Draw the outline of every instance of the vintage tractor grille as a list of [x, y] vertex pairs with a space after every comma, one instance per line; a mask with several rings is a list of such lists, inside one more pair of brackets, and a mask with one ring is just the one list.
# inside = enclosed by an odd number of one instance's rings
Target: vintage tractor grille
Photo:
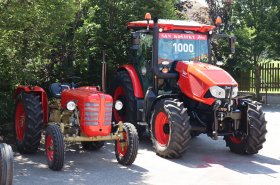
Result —
[[86, 125], [90, 125], [97, 126], [98, 125], [98, 121], [100, 110], [100, 105], [99, 103], [95, 103], [89, 102], [91, 103], [85, 103], [85, 123]]
[[[87, 125], [91, 125], [95, 126], [99, 125], [99, 121], [104, 120], [104, 125], [109, 125], [111, 124], [112, 112], [112, 105], [114, 105], [110, 102], [104, 102], [105, 104], [105, 108], [104, 113], [102, 116], [100, 103], [94, 102], [95, 103], [89, 102], [91, 103], [85, 103], [85, 113], [84, 118], [86, 126]], [[99, 117], [103, 117], [104, 115], [104, 119], [103, 119]]]
[[105, 119], [104, 124], [106, 125], [110, 125], [111, 124], [112, 112], [112, 105], [114, 105], [110, 102], [106, 102], [105, 115]]

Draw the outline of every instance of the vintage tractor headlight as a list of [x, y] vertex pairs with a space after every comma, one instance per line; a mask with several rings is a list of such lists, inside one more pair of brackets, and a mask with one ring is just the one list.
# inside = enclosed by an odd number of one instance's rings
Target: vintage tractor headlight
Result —
[[214, 86], [209, 89], [211, 93], [212, 96], [216, 98], [220, 98], [221, 99], [226, 97], [226, 91], [222, 88], [218, 86]]
[[73, 101], [69, 101], [66, 106], [69, 111], [71, 111], [75, 110], [76, 106], [76, 103]]
[[123, 103], [121, 101], [117, 100], [115, 103], [115, 109], [119, 111], [120, 110], [123, 108]]
[[238, 87], [236, 86], [237, 87], [233, 87], [232, 92], [232, 98], [235, 98], [237, 96], [238, 92]]

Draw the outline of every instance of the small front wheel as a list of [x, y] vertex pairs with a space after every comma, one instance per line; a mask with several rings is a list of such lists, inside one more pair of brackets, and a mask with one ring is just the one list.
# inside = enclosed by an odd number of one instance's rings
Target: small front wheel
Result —
[[64, 162], [64, 157], [65, 153], [64, 148], [64, 143], [63, 136], [61, 132], [59, 127], [56, 125], [49, 125], [46, 130], [45, 143], [46, 152], [48, 165], [50, 169], [57, 171], [62, 169]]
[[11, 146], [8, 145], [4, 143], [2, 144], [1, 142], [0, 147], [0, 185], [10, 185], [12, 184], [13, 176], [13, 152]]
[[135, 160], [138, 152], [138, 148], [139, 142], [137, 131], [134, 125], [130, 123], [124, 123], [123, 126], [124, 130], [123, 135], [124, 133], [124, 139], [122, 140], [116, 140], [115, 143], [115, 153], [118, 163], [124, 165], [131, 165]]

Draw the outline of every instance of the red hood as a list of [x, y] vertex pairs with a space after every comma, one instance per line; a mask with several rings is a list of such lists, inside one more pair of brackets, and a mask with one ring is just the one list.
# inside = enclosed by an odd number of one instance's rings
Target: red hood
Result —
[[188, 97], [195, 100], [209, 105], [213, 104], [215, 100], [213, 97], [207, 98], [205, 96], [211, 86], [238, 86], [237, 82], [233, 79], [229, 73], [218, 67], [209, 64], [197, 62], [185, 62], [181, 61], [177, 63], [175, 70], [179, 73], [179, 77], [178, 84], [182, 92]]
[[187, 75], [192, 75], [197, 78], [199, 79], [209, 87], [217, 85], [218, 86], [235, 86], [238, 84], [237, 83], [229, 73], [222, 69], [216, 66], [205, 63], [195, 62], [178, 62], [176, 69], [180, 74], [184, 76]]

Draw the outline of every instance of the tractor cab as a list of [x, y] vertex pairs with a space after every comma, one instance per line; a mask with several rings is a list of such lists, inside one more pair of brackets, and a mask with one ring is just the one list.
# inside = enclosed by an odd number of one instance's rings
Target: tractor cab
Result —
[[[144, 91], [147, 90], [154, 79], [152, 73], [159, 74], [158, 77], [162, 79], [156, 82], [156, 90], [158, 87], [159, 93], [165, 88], [167, 93], [173, 92], [175, 88], [168, 88], [175, 85], [170, 84], [173, 80], [179, 76], [175, 69], [177, 61], [196, 62], [200, 62], [211, 63], [211, 52], [209, 40], [210, 34], [215, 27], [210, 25], [201, 24], [193, 21], [169, 20], [160, 20], [156, 23], [153, 21], [148, 19], [144, 21], [136, 21], [127, 23], [127, 27], [132, 30], [132, 35], [133, 43], [131, 48], [132, 50], [133, 60], [143, 84]], [[153, 28], [157, 27], [157, 29]]]

